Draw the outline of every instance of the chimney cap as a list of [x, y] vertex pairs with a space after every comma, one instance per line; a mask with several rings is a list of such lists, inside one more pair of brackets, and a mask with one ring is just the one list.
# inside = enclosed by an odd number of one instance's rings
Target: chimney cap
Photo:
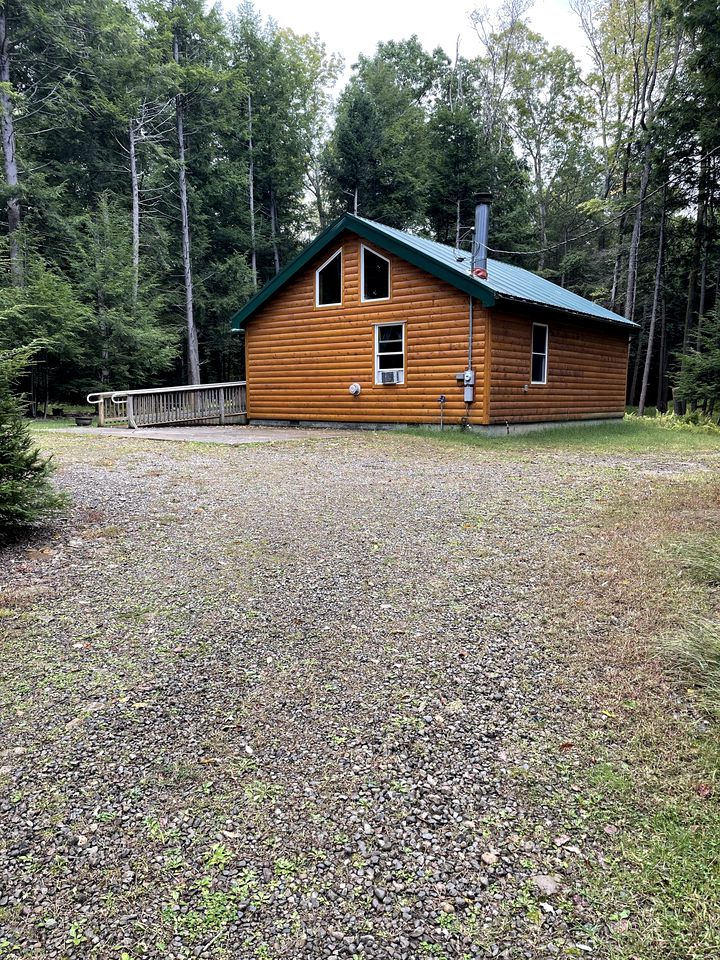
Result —
[[476, 192], [474, 196], [475, 202], [476, 205], [485, 204], [489, 205], [492, 201], [492, 193], [488, 191], [482, 192]]

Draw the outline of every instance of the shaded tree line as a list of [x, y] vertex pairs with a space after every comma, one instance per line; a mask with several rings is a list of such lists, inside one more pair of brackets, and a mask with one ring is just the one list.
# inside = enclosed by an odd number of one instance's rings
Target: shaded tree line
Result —
[[41, 361], [33, 365], [32, 393], [40, 403], [46, 394], [76, 399], [89, 390], [150, 383], [211, 381], [236, 377], [242, 372], [241, 344], [229, 334], [229, 316], [298, 249], [314, 224], [306, 202], [308, 173], [330, 117], [328, 91], [340, 66], [316, 38], [299, 36], [261, 18], [249, 4], [227, 18], [201, 0], [6, 0], [0, 6], [0, 112], [5, 173], [1, 198], [7, 225], [0, 253], [0, 341], [10, 347], [40, 339], [43, 343]]
[[719, 99], [720, 25], [716, 0], [571, 0], [587, 41], [589, 63], [582, 67], [568, 50], [548, 45], [527, 23], [531, 0], [506, 0], [495, 16], [476, 10], [456, 51], [425, 50], [416, 38], [380, 44], [372, 56], [361, 56], [336, 100], [331, 95], [342, 66], [317, 37], [299, 36], [264, 18], [248, 4], [229, 17], [200, 0], [7, 0], [0, 4], [0, 93], [6, 222], [0, 286], [1, 338], [10, 347], [42, 337], [45, 363], [36, 365], [35, 396], [150, 383], [226, 380], [242, 375], [241, 343], [227, 329], [230, 315], [285, 264], [315, 232], [345, 209], [466, 249], [476, 189], [491, 189], [494, 195], [490, 242], [495, 256], [528, 267], [635, 320], [641, 326], [631, 345], [629, 402], [646, 406], [690, 408], [713, 412], [720, 387], [718, 188], [720, 172]]

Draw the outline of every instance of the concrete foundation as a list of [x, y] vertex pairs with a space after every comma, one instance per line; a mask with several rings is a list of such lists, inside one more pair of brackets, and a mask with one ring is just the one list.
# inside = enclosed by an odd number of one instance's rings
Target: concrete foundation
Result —
[[[488, 436], [503, 436], [513, 434], [522, 434], [551, 429], [601, 425], [616, 423], [621, 424], [625, 418], [621, 415], [601, 418], [511, 423], [484, 425], [468, 425], [467, 430], [472, 433]], [[290, 429], [294, 428], [313, 429], [389, 431], [406, 429], [410, 427], [416, 427], [436, 431], [440, 430], [439, 424], [386, 423], [360, 422], [304, 421], [249, 419], [249, 425], [257, 427], [268, 427]], [[461, 430], [460, 426], [456, 424], [445, 424], [444, 430]]]

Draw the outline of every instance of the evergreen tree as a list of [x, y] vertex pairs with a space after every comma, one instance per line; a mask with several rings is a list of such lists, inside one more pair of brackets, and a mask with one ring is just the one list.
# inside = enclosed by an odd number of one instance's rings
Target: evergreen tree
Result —
[[337, 212], [348, 211], [374, 219], [380, 219], [383, 215], [382, 164], [382, 126], [377, 108], [369, 94], [358, 87], [350, 87], [340, 100], [333, 138], [326, 157], [327, 173], [331, 180], [330, 191]]
[[686, 355], [676, 379], [675, 397], [694, 408], [700, 407], [704, 413], [712, 416], [720, 402], [720, 316], [714, 311], [707, 319], [700, 336], [700, 343]]
[[8, 538], [14, 530], [47, 517], [61, 508], [64, 499], [53, 490], [49, 480], [52, 470], [50, 460], [43, 459], [30, 434], [27, 421], [23, 415], [23, 406], [16, 394], [17, 383], [32, 354], [32, 349], [19, 349], [14, 351], [0, 352], [0, 542]]

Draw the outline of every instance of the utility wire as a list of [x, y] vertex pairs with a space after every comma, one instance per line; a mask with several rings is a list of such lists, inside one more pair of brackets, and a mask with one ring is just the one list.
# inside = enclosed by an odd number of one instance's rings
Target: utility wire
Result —
[[[643, 199], [628, 207], [620, 213], [601, 224], [577, 236], [546, 247], [530, 250], [506, 250], [487, 247], [488, 251], [497, 254], [520, 256], [530, 256], [553, 251], [604, 230], [612, 224], [624, 218], [627, 214], [636, 209], [652, 197], [680, 178], [683, 174], [679, 173], [670, 178], [663, 184], [646, 195]], [[720, 143], [716, 147], [690, 164], [691, 169], [704, 160], [720, 152]]]

